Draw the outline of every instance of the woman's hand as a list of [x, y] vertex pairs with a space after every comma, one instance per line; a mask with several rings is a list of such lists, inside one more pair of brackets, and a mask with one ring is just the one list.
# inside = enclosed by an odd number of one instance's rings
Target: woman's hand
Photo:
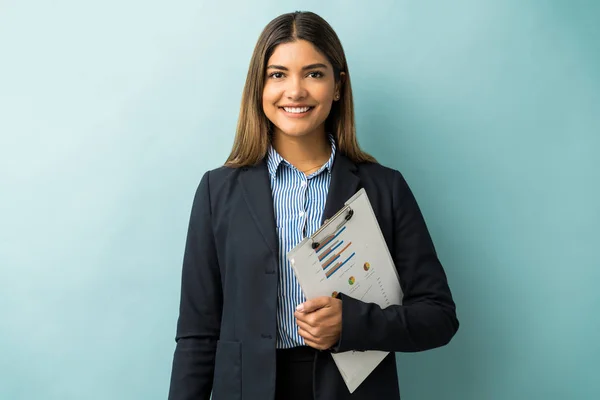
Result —
[[342, 323], [342, 301], [334, 297], [323, 296], [305, 302], [297, 307], [297, 311], [294, 314], [299, 330], [300, 337], [303, 337], [307, 345], [319, 350], [326, 350], [336, 345], [340, 338]]

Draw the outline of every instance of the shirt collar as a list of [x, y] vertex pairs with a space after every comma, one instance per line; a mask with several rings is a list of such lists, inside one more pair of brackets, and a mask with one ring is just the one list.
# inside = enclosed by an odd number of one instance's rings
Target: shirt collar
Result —
[[[293, 167], [290, 163], [283, 158], [274, 148], [271, 144], [270, 144], [267, 156], [267, 164], [269, 175], [274, 179], [281, 163], [285, 163], [290, 166]], [[327, 169], [330, 174], [332, 169], [336, 151], [336, 146], [334, 138], [332, 134], [328, 134], [328, 138], [330, 142], [331, 146], [331, 155], [329, 159], [319, 170], [309, 176], [320, 174], [323, 170]]]

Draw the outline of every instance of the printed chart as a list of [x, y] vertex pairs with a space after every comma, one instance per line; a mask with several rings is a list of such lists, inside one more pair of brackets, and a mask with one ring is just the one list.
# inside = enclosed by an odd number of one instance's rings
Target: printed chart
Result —
[[356, 254], [351, 248], [352, 242], [346, 242], [338, 237], [343, 233], [346, 228], [344, 227], [334, 234], [325, 239], [323, 243], [318, 246], [315, 250], [326, 277], [328, 279], [350, 261]]

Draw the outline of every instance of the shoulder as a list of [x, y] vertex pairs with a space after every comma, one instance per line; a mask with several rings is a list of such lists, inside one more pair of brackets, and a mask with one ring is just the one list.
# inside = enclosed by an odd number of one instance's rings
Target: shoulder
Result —
[[207, 193], [212, 203], [219, 202], [226, 202], [233, 198], [238, 196], [241, 192], [241, 187], [240, 183], [246, 183], [246, 187], [257, 185], [261, 186], [265, 182], [268, 189], [268, 172], [266, 164], [264, 160], [254, 165], [239, 167], [221, 166], [217, 168], [211, 169], [204, 173], [198, 186], [198, 191]]
[[400, 171], [396, 169], [378, 163], [368, 162], [355, 164], [361, 179], [371, 180], [380, 184], [387, 184], [392, 185], [400, 183], [405, 183], [404, 177]]
[[392, 176], [400, 172], [397, 170], [381, 164], [373, 162], [366, 162], [362, 163], [356, 163], [357, 168], [360, 172], [374, 176], [374, 177], [379, 176]]
[[212, 191], [222, 186], [231, 182], [235, 182], [242, 168], [235, 168], [224, 166], [216, 168], [206, 171], [202, 179], [208, 181]]
[[224, 191], [227, 192], [227, 188], [234, 187], [237, 181], [237, 178], [242, 168], [234, 168], [223, 166], [211, 169], [204, 172], [201, 177], [196, 189], [195, 198], [195, 203], [204, 200], [209, 204], [213, 204], [219, 201], [219, 199]]
[[224, 186], [235, 185], [238, 177], [242, 171], [248, 168], [236, 168], [225, 166], [221, 166], [205, 171], [201, 178], [199, 186], [206, 186], [210, 191], [212, 193], [219, 191]]
[[367, 183], [368, 181], [368, 186], [377, 189], [379, 193], [385, 194], [389, 195], [394, 203], [401, 201], [407, 194], [412, 195], [411, 190], [404, 176], [399, 170], [377, 163], [368, 162], [356, 164], [357, 168], [357, 172], [362, 182]]

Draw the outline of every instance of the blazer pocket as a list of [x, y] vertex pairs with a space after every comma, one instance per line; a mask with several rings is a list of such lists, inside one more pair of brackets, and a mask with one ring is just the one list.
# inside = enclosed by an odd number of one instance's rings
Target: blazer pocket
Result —
[[218, 341], [216, 350], [212, 400], [241, 400], [241, 343], [232, 341]]

